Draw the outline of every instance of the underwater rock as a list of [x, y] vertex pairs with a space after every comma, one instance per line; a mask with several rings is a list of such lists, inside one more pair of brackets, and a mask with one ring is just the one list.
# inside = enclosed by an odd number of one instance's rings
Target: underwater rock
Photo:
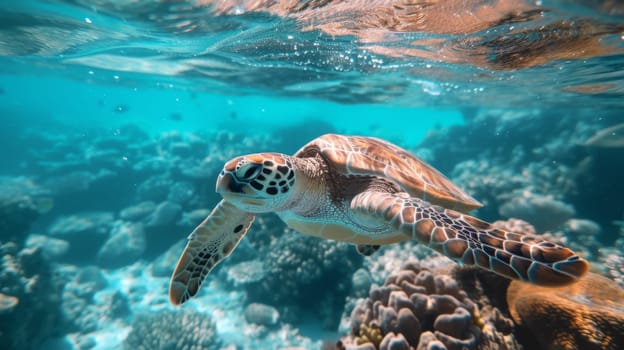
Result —
[[361, 269], [356, 270], [351, 279], [352, 289], [352, 295], [356, 297], [365, 297], [368, 293], [373, 281], [371, 276], [369, 272], [363, 268], [359, 268]]
[[167, 160], [161, 157], [152, 157], [148, 158], [144, 158], [139, 160], [132, 165], [132, 170], [139, 175], [143, 176], [152, 175], [156, 175], [166, 173], [169, 169], [171, 165]]
[[121, 219], [132, 221], [137, 221], [143, 219], [149, 215], [155, 210], [156, 206], [155, 202], [149, 201], [144, 201], [134, 205], [126, 208], [122, 210], [119, 215]]
[[182, 215], [182, 206], [176, 203], [165, 201], [157, 205], [153, 213], [144, 220], [144, 228], [146, 240], [145, 258], [152, 259], [166, 251], [174, 244], [182, 238], [187, 236], [189, 232], [183, 231], [183, 227], [176, 226]]
[[66, 173], [62, 175], [50, 177], [43, 182], [43, 186], [51, 191], [54, 195], [66, 195], [84, 192], [88, 190], [93, 182], [96, 180], [96, 174], [89, 171], [73, 171], [75, 172]]
[[510, 218], [506, 220], [499, 220], [492, 223], [492, 226], [496, 228], [512, 232], [517, 232], [529, 235], [536, 235], [537, 233], [534, 226], [527, 222], [523, 220], [514, 218]]
[[[64, 325], [72, 332], [76, 332], [82, 335], [96, 331], [100, 325], [115, 318], [123, 318], [129, 314], [129, 310], [127, 298], [118, 292], [112, 292], [104, 290], [108, 286], [108, 282], [103, 273], [96, 266], [87, 266], [76, 270], [66, 267], [62, 272], [70, 279], [65, 286], [62, 295], [62, 308], [64, 319]], [[96, 293], [103, 293], [106, 295], [98, 297], [97, 303], [95, 297]]]
[[221, 348], [221, 342], [217, 334], [215, 324], [210, 315], [190, 309], [186, 309], [179, 311], [173, 311], [164, 309], [156, 312], [136, 316], [132, 324], [132, 329], [123, 343], [123, 348], [130, 350], [169, 350], [173, 349], [188, 350], [217, 350]]
[[24, 196], [11, 198], [0, 195], [0, 242], [15, 242], [19, 244], [23, 244], [31, 224], [39, 217], [39, 213], [30, 197]]
[[87, 235], [90, 240], [98, 236], [107, 235], [114, 218], [113, 214], [109, 212], [84, 212], [58, 218], [51, 225], [48, 230], [49, 234], [72, 242], [77, 239], [82, 238]]
[[133, 139], [129, 136], [120, 132], [114, 135], [100, 135], [93, 141], [92, 145], [94, 149], [100, 149], [122, 151], [126, 149], [128, 145], [138, 141]]
[[61, 258], [66, 255], [70, 248], [70, 244], [66, 241], [61, 239], [54, 238], [47, 236], [35, 234], [30, 234], [26, 243], [25, 248], [36, 248], [41, 250], [45, 257], [51, 260], [56, 260]]
[[244, 315], [247, 322], [265, 326], [272, 326], [276, 325], [279, 321], [279, 313], [277, 309], [269, 305], [258, 303], [251, 303], [245, 307]]
[[9, 314], [13, 312], [15, 307], [17, 306], [19, 302], [18, 298], [13, 296], [0, 293], [0, 315]]
[[207, 181], [214, 180], [221, 169], [222, 165], [223, 165], [221, 161], [210, 159], [212, 158], [206, 158], [200, 161], [190, 164], [181, 168], [181, 174], [187, 177], [192, 180], [201, 181]]
[[131, 312], [130, 303], [128, 297], [121, 292], [117, 290], [102, 297], [101, 307], [109, 319], [123, 319], [128, 316]]
[[191, 200], [194, 195], [195, 191], [195, 187], [189, 182], [175, 182], [171, 187], [168, 194], [167, 199], [168, 201], [182, 205], [184, 205]]
[[179, 157], [184, 158], [190, 157], [192, 154], [192, 148], [190, 144], [186, 142], [173, 142], [169, 147], [169, 152], [171, 155]]
[[115, 221], [111, 230], [109, 238], [102, 246], [97, 253], [96, 258], [98, 265], [107, 268], [116, 268], [131, 264], [140, 258], [146, 250], [146, 239], [142, 224], [120, 221]]
[[[248, 290], [246, 286], [247, 295], [251, 302], [262, 302], [274, 305], [278, 308], [283, 319], [289, 322], [296, 322], [300, 313], [287, 311], [302, 307], [306, 309], [313, 310], [320, 315], [324, 328], [331, 329], [336, 329], [339, 322], [340, 314], [334, 310], [342, 310], [344, 299], [351, 288], [351, 276], [360, 266], [362, 258], [351, 245], [341, 242], [333, 242], [299, 234], [289, 230], [273, 244], [260, 250], [259, 255], [266, 270], [266, 275], [258, 287], [253, 283]], [[327, 288], [318, 289], [319, 285], [331, 286]], [[281, 230], [283, 225], [273, 227]]]
[[210, 213], [212, 209], [200, 208], [199, 209], [195, 209], [189, 212], [183, 212], [182, 217], [177, 223], [178, 226], [187, 227], [187, 229], [191, 230], [201, 223]]
[[165, 176], [161, 175], [156, 175], [158, 176], [153, 176], [144, 181], [138, 186], [136, 191], [138, 199], [142, 201], [147, 201], [160, 202], [166, 200], [170, 189], [173, 184], [173, 180]]
[[574, 208], [570, 205], [561, 201], [555, 199], [550, 196], [546, 196], [529, 193], [524, 193], [523, 196], [514, 198], [501, 206], [499, 209], [500, 214], [507, 217], [519, 218], [527, 221], [534, 225], [538, 232], [548, 231], [558, 227], [566, 221], [574, 216], [575, 212]]
[[605, 247], [601, 240], [603, 238], [602, 229], [596, 222], [589, 220], [572, 218], [572, 219], [568, 220], [558, 229], [550, 233], [550, 234], [570, 248], [578, 252], [582, 253], [584, 258], [593, 261], [597, 260], [601, 255], [601, 252]]
[[[52, 193], [63, 208], [75, 211], [88, 209], [92, 202], [92, 197], [104, 198], [119, 190], [123, 188], [125, 182], [119, 179], [119, 174], [106, 168], [96, 167], [93, 169], [76, 171], [48, 177], [43, 182], [43, 186]], [[114, 199], [119, 199], [117, 195]]]
[[80, 269], [75, 275], [72, 283], [79, 286], [80, 294], [81, 296], [86, 295], [91, 297], [97, 292], [102, 290], [106, 287], [108, 283], [106, 279], [100, 269], [94, 266], [87, 266]]
[[579, 282], [566, 287], [548, 288], [536, 286], [516, 281], [512, 281], [508, 289], [507, 298], [510, 313], [519, 327], [528, 332], [526, 339], [536, 343], [532, 348], [538, 347], [543, 350], [615, 350], [624, 348], [624, 291], [611, 280], [593, 273], [587, 273]]
[[150, 266], [150, 270], [153, 276], [158, 277], [170, 277], [182, 251], [187, 243], [186, 239], [181, 240], [174, 244], [152, 262]]
[[146, 222], [146, 226], [150, 227], [159, 226], [163, 226], [174, 225], [180, 217], [182, 212], [182, 207], [178, 204], [173, 202], [165, 201], [159, 204], [158, 204], [153, 213], [147, 218]]
[[253, 284], [257, 284], [263, 280], [267, 273], [265, 268], [260, 260], [251, 260], [249, 261], [244, 261], [231, 266], [228, 270], [226, 280], [236, 287], [244, 286], [249, 290], [253, 290]]
[[565, 222], [563, 229], [574, 237], [580, 237], [578, 236], [587, 237], [595, 237], [599, 236], [602, 231], [600, 225], [590, 220], [582, 219], [571, 219]]
[[122, 150], [112, 149], [88, 149], [85, 155], [86, 161], [90, 168], [99, 169], [97, 168], [114, 169], [123, 168], [128, 166], [127, 157]]
[[3, 349], [38, 349], [44, 340], [59, 333], [61, 322], [60, 302], [62, 286], [61, 281], [56, 278], [49, 262], [39, 249], [20, 249], [15, 243], [0, 243], [0, 330], [0, 343]]
[[69, 252], [63, 256], [72, 262], [92, 262], [97, 252], [108, 237], [109, 232], [115, 216], [109, 212], [84, 212], [60, 217], [53, 222], [49, 227], [48, 232], [52, 237], [64, 240], [70, 243]]

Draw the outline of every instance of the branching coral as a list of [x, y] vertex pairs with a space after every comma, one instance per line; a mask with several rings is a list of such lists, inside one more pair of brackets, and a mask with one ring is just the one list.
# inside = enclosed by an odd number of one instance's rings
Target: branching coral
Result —
[[163, 310], [155, 313], [146, 314], [137, 316], [132, 325], [132, 329], [123, 343], [125, 349], [140, 350], [168, 350], [172, 349], [181, 350], [215, 350], [220, 349], [220, 342], [216, 332], [216, 327], [210, 316], [190, 309], [186, 309], [182, 311]]

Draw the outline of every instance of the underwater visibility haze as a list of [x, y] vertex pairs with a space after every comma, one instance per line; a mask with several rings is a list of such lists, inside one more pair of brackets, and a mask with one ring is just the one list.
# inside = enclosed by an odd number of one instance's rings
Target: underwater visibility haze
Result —
[[0, 349], [55, 350], [149, 349], [154, 350], [440, 350], [624, 349], [624, 21], [624, 4], [617, 0], [307, 0], [0, 0]]

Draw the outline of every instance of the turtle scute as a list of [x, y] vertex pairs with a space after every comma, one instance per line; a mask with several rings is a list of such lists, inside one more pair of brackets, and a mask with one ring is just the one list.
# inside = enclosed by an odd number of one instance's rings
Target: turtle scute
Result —
[[294, 156], [301, 157], [311, 157], [320, 155], [333, 170], [343, 175], [370, 176], [377, 176], [393, 182], [410, 195], [417, 198], [421, 198], [433, 204], [461, 211], [467, 211], [481, 207], [483, 205], [477, 201], [458, 187], [442, 174], [431, 166], [409, 152], [393, 144], [377, 138], [357, 136], [349, 136], [333, 134], [325, 134], [313, 140], [301, 148]]

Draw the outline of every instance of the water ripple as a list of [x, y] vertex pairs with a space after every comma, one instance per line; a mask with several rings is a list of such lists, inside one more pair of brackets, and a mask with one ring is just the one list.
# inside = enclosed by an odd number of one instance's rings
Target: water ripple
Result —
[[[559, 103], [575, 96], [597, 98], [610, 105], [623, 107], [624, 75], [624, 5], [615, 0], [557, 1], [481, 0], [477, 1], [451, 0], [416, 1], [412, 0], [312, 0], [308, 1], [242, 0], [149, 1], [145, 0], [39, 0], [19, 3], [9, 9], [0, 9], [0, 54], [5, 71], [39, 68], [43, 71], [62, 69], [79, 79], [88, 71], [101, 70], [131, 74], [129, 81], [169, 79], [189, 88], [237, 92], [244, 90], [270, 94], [311, 96], [353, 103], [390, 101], [408, 105], [530, 103]], [[588, 103], [580, 97], [578, 103]]]

